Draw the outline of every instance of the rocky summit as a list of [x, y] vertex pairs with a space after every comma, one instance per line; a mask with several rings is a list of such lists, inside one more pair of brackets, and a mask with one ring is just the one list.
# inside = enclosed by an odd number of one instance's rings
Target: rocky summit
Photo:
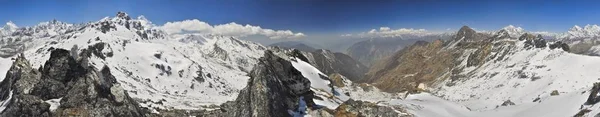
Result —
[[44, 65], [38, 69], [33, 69], [28, 60], [23, 56], [17, 57], [7, 74], [7, 76], [0, 84], [1, 96], [0, 98], [5, 100], [6, 106], [2, 111], [1, 116], [34, 116], [38, 117], [57, 116], [145, 116], [149, 111], [143, 108], [128, 95], [117, 81], [108, 68], [104, 67], [100, 70], [87, 65], [89, 63], [81, 62], [90, 56], [83, 56], [75, 60], [68, 50], [60, 49], [56, 49], [51, 52], [49, 60]]
[[[302, 76], [302, 74], [292, 66], [291, 62], [277, 56], [271, 51], [267, 51], [255, 68], [250, 74], [251, 79], [249, 81], [247, 87], [242, 90], [235, 101], [225, 103], [220, 110], [217, 110], [213, 116], [243, 116], [266, 117], [276, 117], [291, 116], [288, 111], [297, 110], [298, 107], [317, 109], [316, 104], [312, 101], [315, 93], [310, 90], [310, 81]], [[302, 105], [299, 103], [301, 102], [305, 103]]]

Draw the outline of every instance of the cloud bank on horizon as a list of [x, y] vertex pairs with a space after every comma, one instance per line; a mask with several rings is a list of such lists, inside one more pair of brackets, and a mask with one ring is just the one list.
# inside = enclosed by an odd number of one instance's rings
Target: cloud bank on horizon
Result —
[[245, 25], [238, 24], [234, 22], [229, 23], [225, 24], [211, 25], [205, 22], [195, 19], [191, 20], [187, 20], [174, 22], [168, 22], [159, 28], [170, 34], [217, 34], [227, 36], [234, 36], [243, 37], [253, 35], [260, 35], [265, 36], [271, 39], [297, 39], [305, 36], [305, 34], [297, 32], [297, 33], [293, 32], [289, 30], [280, 30], [266, 29], [259, 26], [255, 26], [247, 24]]
[[411, 35], [415, 36], [416, 35], [420, 36], [427, 35], [435, 34], [439, 34], [441, 32], [437, 32], [429, 31], [425, 29], [402, 28], [396, 29], [392, 29], [389, 27], [381, 27], [378, 29], [372, 29], [367, 32], [362, 32], [355, 34], [342, 34], [341, 37], [351, 37], [370, 38], [391, 38], [402, 37], [407, 35]]

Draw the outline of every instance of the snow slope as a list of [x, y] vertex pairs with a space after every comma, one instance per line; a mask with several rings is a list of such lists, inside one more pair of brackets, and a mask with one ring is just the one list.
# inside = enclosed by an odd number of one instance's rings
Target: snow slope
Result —
[[[479, 117], [483, 116], [492, 117], [519, 117], [542, 116], [561, 117], [574, 115], [583, 109], [588, 109], [593, 110], [585, 116], [593, 116], [600, 113], [600, 109], [597, 105], [584, 105], [589, 95], [591, 89], [594, 82], [600, 81], [600, 57], [579, 55], [566, 52], [560, 49], [539, 48], [525, 49], [524, 41], [510, 40], [505, 39], [500, 41], [514, 41], [515, 45], [504, 48], [511, 52], [507, 55], [508, 58], [497, 61], [489, 61], [480, 66], [474, 66], [465, 68], [460, 74], [465, 75], [467, 78], [452, 85], [445, 85], [451, 81], [447, 80], [440, 84], [429, 89], [432, 94], [428, 93], [424, 93], [411, 95], [404, 99], [394, 99], [384, 102], [384, 105], [398, 105], [406, 108], [411, 113], [417, 116], [428, 117], [444, 116], [453, 117]], [[514, 105], [509, 104], [504, 106], [502, 104], [508, 101], [513, 102]], [[552, 96], [551, 92], [556, 91], [560, 94]], [[467, 62], [463, 62], [458, 66], [463, 66]], [[494, 60], [497, 58], [488, 58]]]
[[534, 116], [559, 117], [572, 116], [579, 112], [581, 108], [586, 109], [594, 109], [586, 115], [592, 116], [600, 112], [598, 105], [586, 106], [582, 106], [583, 102], [586, 100], [589, 93], [571, 92], [572, 93], [563, 94], [549, 98], [543, 99], [539, 102], [531, 102], [509, 106], [503, 106], [490, 110], [481, 110], [483, 111], [472, 110], [466, 106], [463, 105], [459, 102], [455, 102], [446, 100], [428, 93], [424, 93], [411, 95], [404, 99], [394, 99], [390, 101], [382, 103], [384, 105], [392, 105], [401, 106], [408, 110], [412, 114], [419, 117], [437, 117], [441, 116], [448, 117], [479, 117], [483, 116], [490, 117], [529, 117]]
[[297, 58], [290, 58], [293, 67], [300, 71], [302, 75], [310, 81], [311, 85], [311, 91], [312, 89], [316, 96], [320, 97], [324, 100], [314, 99], [314, 101], [317, 105], [321, 105], [326, 107], [330, 109], [334, 109], [338, 107], [340, 104], [349, 99], [349, 97], [345, 95], [341, 94], [337, 87], [333, 86], [332, 85], [329, 78], [316, 68], [311, 65], [308, 63], [301, 60]]
[[517, 38], [523, 34], [527, 32], [523, 29], [524, 28], [513, 26], [514, 25], [509, 25], [503, 28], [502, 29], [506, 31], [507, 31], [510, 36], [510, 37]]
[[[476, 70], [470, 71], [463, 71], [472, 77], [456, 86], [447, 86], [443, 85], [437, 93], [444, 98], [455, 101], [461, 101], [470, 108], [474, 110], [486, 110], [493, 109], [498, 105], [507, 100], [517, 103], [515, 104], [530, 102], [536, 98], [547, 98], [552, 90], [557, 90], [562, 93], [580, 92], [578, 90], [590, 89], [592, 83], [597, 81], [600, 74], [600, 58], [573, 54], [558, 49], [552, 50], [546, 48], [542, 49], [537, 49], [522, 50], [518, 51], [502, 62], [488, 62]], [[524, 43], [518, 42], [516, 48], [522, 48]]]

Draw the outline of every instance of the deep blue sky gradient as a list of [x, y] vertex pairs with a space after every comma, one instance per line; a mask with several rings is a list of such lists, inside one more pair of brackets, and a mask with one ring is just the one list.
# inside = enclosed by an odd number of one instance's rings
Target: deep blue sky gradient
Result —
[[43, 21], [48, 21], [54, 19], [71, 23], [81, 23], [98, 20], [107, 16], [114, 16], [117, 11], [124, 11], [135, 17], [143, 15], [157, 25], [161, 25], [169, 21], [178, 21], [188, 19], [197, 19], [212, 24], [220, 24], [234, 22], [241, 24], [250, 24], [272, 29], [287, 29], [297, 32], [302, 32], [308, 35], [337, 35], [347, 33], [358, 33], [385, 26], [393, 29], [402, 28], [421, 28], [434, 31], [444, 31], [449, 28], [454, 31], [464, 25], [468, 25], [479, 30], [497, 30], [510, 24], [523, 27], [527, 30], [536, 31], [565, 32], [574, 25], [600, 24], [600, 2], [596, 1], [531, 1], [527, 0], [517, 1], [503, 0], [485, 1], [481, 0], [473, 1], [462, 0], [440, 1], [431, 0], [417, 1], [386, 1], [382, 0], [368, 1], [359, 1], [295, 0], [251, 1], [247, 0], [239, 1], [227, 0], [223, 1], [211, 0], [172, 0], [168, 1], [150, 0], [98, 0], [94, 1], [74, 0], [0, 0], [0, 22], [12, 21], [21, 26], [31, 26]]

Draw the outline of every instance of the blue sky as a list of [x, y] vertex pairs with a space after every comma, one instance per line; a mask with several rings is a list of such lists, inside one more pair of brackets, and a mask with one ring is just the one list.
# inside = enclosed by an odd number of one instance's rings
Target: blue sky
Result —
[[178, 21], [186, 19], [197, 19], [212, 24], [220, 24], [234, 22], [241, 24], [250, 24], [272, 29], [287, 29], [297, 32], [302, 32], [308, 35], [334, 35], [363, 32], [380, 27], [389, 27], [393, 29], [404, 28], [415, 28], [436, 31], [443, 31], [449, 28], [455, 30], [466, 24], [479, 30], [497, 30], [509, 24], [522, 27], [527, 30], [534, 31], [564, 32], [574, 25], [599, 24], [600, 18], [599, 1], [507, 1], [503, 0], [487, 1], [480, 0], [474, 1], [461, 0], [443, 1], [428, 0], [420, 1], [336, 1], [316, 0], [240, 1], [192, 0], [188, 1], [180, 0], [163, 1], [153, 0], [136, 1], [124, 0], [104, 0], [100, 1], [66, 0], [0, 0], [0, 22], [12, 21], [21, 26], [35, 25], [39, 22], [55, 19], [72, 23], [78, 23], [96, 21], [106, 16], [114, 16], [117, 11], [124, 11], [133, 16], [143, 15], [156, 24], [161, 25], [169, 21]]

